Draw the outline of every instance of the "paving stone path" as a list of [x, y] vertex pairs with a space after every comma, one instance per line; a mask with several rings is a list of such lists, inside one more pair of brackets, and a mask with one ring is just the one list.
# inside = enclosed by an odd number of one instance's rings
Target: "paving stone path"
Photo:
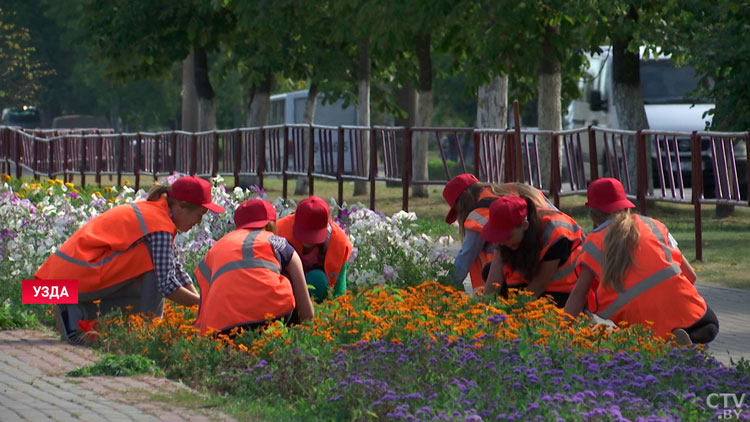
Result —
[[0, 421], [5, 422], [89, 421], [94, 422], [228, 422], [235, 420], [212, 409], [193, 409], [155, 400], [154, 394], [168, 397], [176, 393], [197, 393], [180, 383], [163, 378], [148, 376], [124, 377], [65, 377], [66, 372], [96, 362], [99, 358], [92, 350], [83, 346], [74, 346], [59, 341], [59, 337], [40, 331], [16, 330], [12, 331], [0, 331]]

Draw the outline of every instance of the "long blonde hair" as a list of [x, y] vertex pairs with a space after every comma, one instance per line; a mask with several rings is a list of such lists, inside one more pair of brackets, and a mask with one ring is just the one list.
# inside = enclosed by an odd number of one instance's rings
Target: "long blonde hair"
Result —
[[620, 292], [624, 292], [624, 276], [628, 268], [633, 265], [633, 252], [640, 238], [640, 234], [636, 225], [635, 217], [628, 208], [616, 212], [608, 215], [592, 208], [590, 212], [594, 221], [605, 221], [608, 217], [612, 220], [607, 229], [604, 240], [604, 261], [602, 271], [602, 283], [611, 287]]
[[548, 207], [541, 193], [535, 188], [529, 185], [517, 182], [506, 183], [502, 184], [494, 184], [482, 182], [475, 182], [466, 189], [458, 198], [456, 202], [457, 218], [461, 238], [464, 238], [465, 234], [464, 224], [467, 217], [476, 207], [479, 201], [480, 194], [484, 188], [489, 188], [491, 193], [496, 196], [521, 196], [530, 199], [538, 209], [544, 209]]

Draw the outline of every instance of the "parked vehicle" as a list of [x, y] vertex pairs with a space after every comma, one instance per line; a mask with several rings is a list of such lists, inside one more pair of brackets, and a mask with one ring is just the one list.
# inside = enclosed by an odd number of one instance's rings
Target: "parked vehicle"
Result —
[[16, 126], [24, 128], [40, 128], [42, 125], [42, 118], [41, 113], [36, 107], [24, 106], [21, 108], [7, 108], [3, 109], [2, 115], [0, 118], [0, 125], [12, 126]]
[[[693, 67], [687, 66], [677, 67], [669, 55], [658, 54], [654, 56], [642, 58], [640, 65], [641, 90], [649, 126], [652, 130], [690, 133], [694, 131], [704, 131], [711, 122], [710, 116], [705, 115], [714, 105], [693, 96], [699, 80]], [[603, 53], [589, 56], [589, 78], [580, 84], [585, 96], [571, 102], [567, 117], [567, 127], [578, 127], [591, 125], [613, 128], [620, 128], [617, 111], [613, 101], [613, 60], [609, 47], [603, 47]], [[683, 136], [660, 144], [661, 160], [657, 157], [656, 147], [650, 149], [653, 186], [661, 186], [660, 170], [664, 181], [670, 181], [670, 168], [675, 178], [682, 176], [683, 186], [690, 187], [692, 180], [691, 145], [689, 137]], [[716, 157], [709, 139], [702, 139], [701, 150], [703, 169], [704, 198], [716, 197], [716, 183], [714, 173], [714, 162], [724, 163], [722, 157]], [[734, 147], [734, 156], [741, 186], [746, 180], [747, 153], [744, 142], [735, 142]]]

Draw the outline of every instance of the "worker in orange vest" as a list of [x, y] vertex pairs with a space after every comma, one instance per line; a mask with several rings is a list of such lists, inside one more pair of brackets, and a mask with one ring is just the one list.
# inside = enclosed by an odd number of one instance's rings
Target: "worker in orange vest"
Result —
[[484, 289], [485, 294], [495, 294], [499, 288], [502, 295], [507, 288], [527, 289], [537, 296], [550, 295], [558, 307], [562, 308], [576, 282], [575, 263], [585, 236], [579, 225], [569, 216], [559, 211], [538, 208], [530, 198], [523, 196], [504, 196], [494, 201], [490, 207], [488, 223], [484, 227], [481, 233], [482, 239], [495, 245], [495, 251]]
[[458, 220], [459, 232], [462, 239], [462, 244], [454, 262], [454, 270], [452, 280], [454, 287], [463, 289], [463, 281], [469, 273], [473, 290], [484, 286], [493, 254], [493, 247], [481, 238], [481, 232], [489, 217], [489, 207], [494, 200], [502, 196], [513, 195], [524, 195], [532, 199], [539, 209], [556, 209], [540, 191], [529, 185], [521, 183], [507, 183], [498, 185], [480, 182], [473, 174], [465, 173], [456, 176], [447, 183], [443, 191], [443, 197], [451, 209], [444, 220], [450, 225]]
[[[649, 325], [648, 321], [654, 323], [651, 327], [657, 336], [666, 337], [672, 332], [679, 344], [708, 343], [716, 337], [719, 329], [718, 319], [695, 288], [696, 273], [677, 247], [677, 243], [663, 224], [655, 219], [631, 213], [634, 204], [627, 198], [621, 182], [612, 178], [602, 178], [592, 182], [587, 189], [587, 203], [595, 228], [588, 236], [577, 264], [580, 270], [580, 277], [564, 310], [571, 315], [578, 315], [587, 303], [589, 310], [599, 316], [617, 323], [625, 321], [631, 324]], [[587, 295], [593, 287], [595, 295]]]
[[113, 310], [131, 311], [161, 316], [165, 298], [187, 306], [198, 304], [200, 298], [192, 280], [179, 263], [174, 246], [176, 231], [186, 232], [199, 223], [206, 212], [222, 213], [225, 209], [211, 201], [211, 183], [196, 177], [182, 177], [169, 186], [156, 185], [150, 190], [147, 200], [114, 207], [93, 218], [78, 230], [46, 260], [34, 275], [38, 279], [74, 279], [78, 281], [78, 304], [55, 305], [55, 317], [62, 339], [77, 344], [82, 338], [76, 333], [80, 321], [92, 320]]
[[213, 331], [231, 335], [235, 328], [256, 329], [270, 319], [279, 319], [288, 323], [311, 319], [314, 314], [313, 305], [307, 290], [301, 259], [286, 239], [276, 235], [276, 212], [272, 204], [260, 199], [250, 199], [240, 205], [233, 215], [236, 229], [218, 240], [195, 269], [195, 274], [201, 290], [199, 314], [196, 323], [204, 335]]
[[278, 234], [288, 240], [300, 256], [305, 274], [306, 282], [311, 289], [310, 293], [318, 303], [330, 296], [335, 297], [342, 295], [347, 290], [346, 279], [347, 264], [353, 248], [352, 244], [347, 234], [334, 222], [330, 218], [329, 206], [320, 197], [312, 196], [300, 201], [295, 212], [277, 221]]

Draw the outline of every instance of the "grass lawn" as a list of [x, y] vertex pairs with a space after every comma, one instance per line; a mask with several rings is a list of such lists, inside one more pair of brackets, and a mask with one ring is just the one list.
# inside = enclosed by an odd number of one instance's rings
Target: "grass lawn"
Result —
[[[715, 218], [715, 205], [704, 205], [702, 209], [703, 239], [703, 261], [695, 261], [695, 238], [693, 209], [689, 205], [649, 202], [649, 215], [663, 222], [679, 243], [680, 248], [694, 266], [701, 282], [750, 290], [750, 260], [746, 259], [750, 251], [750, 207], [737, 207], [734, 216], [722, 219]], [[418, 217], [419, 230], [435, 236], [450, 235], [458, 237], [457, 227], [446, 224], [444, 218], [449, 208], [442, 198], [442, 186], [429, 186], [429, 198], [409, 198], [409, 210], [416, 213]], [[402, 209], [402, 189], [398, 187], [387, 187], [385, 183], [379, 181], [376, 185], [376, 208], [388, 216]], [[560, 209], [574, 217], [587, 231], [592, 228], [585, 202], [585, 196], [561, 197]], [[314, 183], [314, 193], [326, 200], [338, 197], [337, 183], [317, 179]], [[280, 178], [266, 177], [263, 184], [270, 200], [282, 196], [282, 182]], [[351, 205], [359, 202], [369, 205], [369, 195], [353, 196], [353, 182], [346, 182], [344, 186], [344, 201]], [[295, 180], [290, 178], [288, 186], [289, 198], [299, 201], [308, 195], [294, 195]], [[147, 190], [153, 180], [151, 176], [145, 175], [141, 177], [141, 186]], [[116, 177], [111, 182], [108, 176], [102, 176], [102, 185], [110, 185], [116, 182]], [[224, 182], [228, 186], [234, 186], [233, 177], [227, 177]], [[134, 177], [123, 177], [132, 184]], [[89, 175], [86, 182], [91, 183], [95, 180]], [[77, 177], [72, 183], [78, 183]]]

